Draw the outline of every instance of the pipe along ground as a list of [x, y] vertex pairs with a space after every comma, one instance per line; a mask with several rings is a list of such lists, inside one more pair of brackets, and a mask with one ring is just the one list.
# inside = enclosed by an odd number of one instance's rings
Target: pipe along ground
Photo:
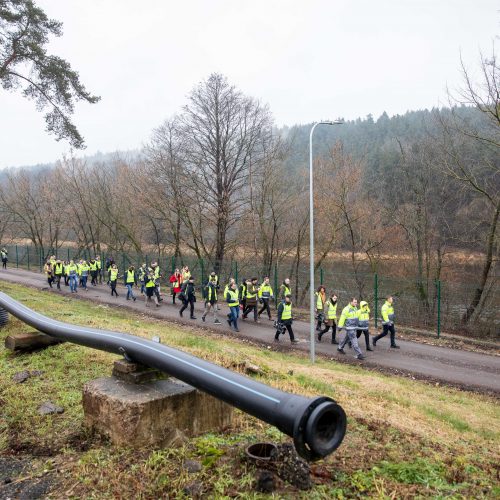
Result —
[[248, 413], [276, 427], [282, 432], [293, 438], [297, 453], [306, 460], [313, 461], [323, 458], [336, 450], [343, 440], [346, 430], [346, 415], [342, 407], [329, 397], [309, 398], [284, 392], [181, 351], [146, 339], [127, 334], [69, 324], [52, 319], [34, 311], [0, 291], [0, 307], [27, 324], [46, 334], [61, 340], [125, 356], [129, 360], [157, 369]]

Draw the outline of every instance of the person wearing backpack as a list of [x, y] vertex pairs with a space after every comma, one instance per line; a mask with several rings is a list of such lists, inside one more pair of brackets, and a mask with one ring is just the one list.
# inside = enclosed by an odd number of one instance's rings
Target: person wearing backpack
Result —
[[188, 305], [190, 306], [190, 319], [197, 319], [194, 315], [194, 304], [196, 301], [195, 288], [194, 279], [191, 275], [187, 282], [183, 283], [181, 293], [183, 296], [183, 305], [179, 312], [181, 318], [185, 309], [187, 309]]
[[[290, 340], [292, 344], [297, 344], [299, 341], [295, 339], [294, 334], [292, 327], [293, 320], [292, 313], [292, 309], [291, 294], [287, 294], [285, 297], [285, 302], [281, 301], [278, 306], [278, 325], [281, 324], [285, 327], [289, 334]], [[279, 342], [280, 330], [277, 330], [274, 340], [275, 342]]]
[[1, 249], [1, 253], [2, 267], [3, 269], [7, 269], [8, 255], [8, 253], [5, 247]]

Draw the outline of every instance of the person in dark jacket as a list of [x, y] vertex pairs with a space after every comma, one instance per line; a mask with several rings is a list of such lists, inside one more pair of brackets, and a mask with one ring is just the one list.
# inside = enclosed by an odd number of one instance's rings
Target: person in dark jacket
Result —
[[1, 251], [1, 255], [2, 265], [3, 269], [7, 269], [8, 255], [6, 248], [2, 248]]
[[[292, 344], [298, 343], [299, 341], [295, 339], [292, 327], [293, 320], [292, 313], [292, 309], [291, 294], [286, 294], [284, 302], [280, 302], [278, 306], [278, 324], [283, 324], [288, 332]], [[279, 335], [281, 329], [277, 329], [277, 331], [274, 340], [275, 342], [279, 342]]]
[[249, 313], [253, 310], [254, 316], [254, 321], [258, 323], [257, 310], [257, 297], [259, 289], [257, 285], [257, 278], [252, 278], [251, 281], [247, 281], [246, 285], [246, 305], [242, 318], [246, 319]]
[[196, 301], [195, 288], [194, 279], [191, 275], [188, 280], [189, 281], [184, 282], [182, 286], [181, 293], [183, 304], [179, 312], [181, 318], [185, 309], [187, 309], [189, 303], [190, 309], [190, 319], [197, 319], [194, 315], [194, 304]]

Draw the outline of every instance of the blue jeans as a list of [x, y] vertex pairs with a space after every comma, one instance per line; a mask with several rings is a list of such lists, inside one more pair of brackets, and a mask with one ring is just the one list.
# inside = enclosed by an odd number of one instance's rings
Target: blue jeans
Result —
[[132, 298], [133, 300], [135, 297], [132, 290], [134, 283], [126, 283], [127, 290], [127, 294], [126, 298], [128, 299]]
[[72, 292], [76, 292], [77, 290], [77, 276], [76, 274], [74, 275], [70, 275], [69, 278], [70, 289]]
[[239, 305], [237, 306], [230, 306], [230, 321], [234, 326], [235, 330], [236, 329], [238, 328], [237, 321], [239, 317], [239, 313], [240, 309]]
[[82, 275], [81, 278], [81, 283], [83, 288], [87, 288], [87, 285], [88, 275]]

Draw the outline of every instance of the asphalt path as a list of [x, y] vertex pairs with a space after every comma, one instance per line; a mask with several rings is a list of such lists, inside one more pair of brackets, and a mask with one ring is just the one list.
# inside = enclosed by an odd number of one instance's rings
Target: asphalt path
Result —
[[[500, 395], [500, 356], [490, 355], [468, 351], [424, 344], [412, 341], [396, 340], [401, 349], [390, 349], [388, 336], [378, 342], [374, 352], [365, 352], [364, 337], [360, 338], [360, 345], [367, 358], [363, 361], [355, 360], [353, 351], [346, 347], [345, 356], [337, 352], [337, 346], [330, 343], [331, 333], [324, 335], [322, 343], [316, 342], [316, 354], [336, 361], [349, 362], [390, 373], [424, 379], [468, 389]], [[145, 307], [144, 298], [134, 289], [138, 301], [126, 301], [126, 288], [120, 284], [117, 288], [119, 298], [110, 296], [110, 288], [103, 284], [96, 287], [89, 286], [88, 291], [78, 288], [78, 294], [72, 296], [96, 302], [130, 309], [157, 318], [209, 329], [220, 333], [285, 350], [309, 351], [309, 323], [294, 320], [293, 328], [296, 336], [301, 342], [292, 346], [286, 333], [277, 344], [273, 342], [275, 332], [272, 321], [263, 316], [257, 325], [251, 318], [239, 322], [240, 334], [230, 330], [225, 320], [227, 307], [221, 302], [219, 316], [222, 325], [215, 325], [210, 314], [204, 324], [201, 320], [203, 305], [202, 298], [195, 305], [196, 320], [189, 319], [189, 309], [184, 312], [184, 319], [179, 316], [180, 304], [172, 305], [170, 296], [166, 293], [160, 307]], [[49, 288], [43, 274], [19, 269], [0, 270], [0, 279], [65, 295], [71, 295], [69, 287], [61, 286], [61, 291]], [[170, 292], [166, 286], [162, 291]]]

